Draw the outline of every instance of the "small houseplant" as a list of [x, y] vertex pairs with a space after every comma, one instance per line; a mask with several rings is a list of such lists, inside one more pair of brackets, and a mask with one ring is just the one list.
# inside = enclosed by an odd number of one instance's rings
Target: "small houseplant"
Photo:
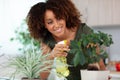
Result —
[[53, 60], [46, 60], [46, 59], [49, 55], [50, 54], [43, 55], [41, 50], [35, 49], [35, 47], [31, 46], [31, 49], [29, 48], [25, 50], [24, 49], [24, 53], [15, 57], [14, 57], [9, 60], [10, 62], [10, 67], [13, 67], [17, 70], [12, 74], [11, 78], [15, 78], [16, 75], [20, 74], [24, 75], [22, 79], [23, 80], [33, 80], [37, 78], [37, 80], [40, 80], [39, 76], [40, 74], [40, 72], [45, 71], [47, 70], [48, 72], [51, 67], [52, 61]]
[[46, 59], [49, 55], [50, 54], [42, 55], [42, 50], [40, 50], [40, 44], [39, 40], [37, 40], [33, 39], [30, 35], [30, 31], [29, 33], [27, 25], [26, 22], [26, 20], [23, 20], [21, 24], [15, 31], [16, 37], [13, 37], [9, 40], [14, 41], [15, 41], [15, 40], [20, 42], [22, 45], [21, 49], [20, 47], [19, 49], [22, 54], [11, 58], [10, 58], [9, 62], [10, 60], [10, 67], [15, 67], [16, 71], [13, 73], [11, 77], [13, 78], [17, 75], [22, 73], [24, 76], [25, 77], [30, 79], [37, 78], [39, 77], [39, 73], [45, 70], [48, 70], [51, 66], [52, 65], [47, 66], [44, 65], [48, 64], [46, 65], [50, 64], [52, 64], [51, 62], [53, 61], [51, 60], [46, 60]]
[[[106, 58], [107, 56], [107, 55], [106, 51], [102, 48], [101, 47], [101, 46], [105, 46], [108, 47], [113, 43], [112, 38], [112, 36], [102, 32], [98, 31], [99, 32], [94, 32], [90, 34], [84, 34], [80, 37], [82, 38], [77, 41], [74, 40], [72, 41], [71, 42], [70, 48], [71, 46], [70, 54], [75, 54], [74, 58], [73, 59], [74, 66], [88, 64], [97, 62], [101, 59], [99, 58]], [[101, 54], [97, 54], [97, 50], [95, 49], [99, 48], [99, 53]]]
[[[105, 46], [108, 47], [113, 43], [112, 38], [112, 36], [102, 32], [98, 31], [99, 32], [94, 32], [90, 34], [84, 34], [80, 37], [82, 38], [77, 41], [74, 40], [72, 41], [71, 42], [70, 48], [71, 46], [70, 54], [75, 54], [75, 56], [74, 56], [72, 61], [73, 61], [74, 66], [80, 65], [82, 66], [91, 64], [99, 62], [99, 61], [101, 58], [104, 59], [108, 57], [107, 53], [106, 52], [102, 47], [101, 49], [101, 46]], [[107, 80], [108, 78], [109, 71], [104, 70], [106, 71], [102, 72], [104, 71], [96, 71], [97, 70], [98, 70], [96, 66], [92, 66], [91, 69], [87, 70], [80, 70], [81, 72], [81, 76], [82, 80]], [[95, 74], [94, 76], [92, 75]], [[87, 77], [85, 76], [88, 75]], [[92, 68], [92, 72], [91, 70]], [[95, 71], [93, 71], [94, 69]]]

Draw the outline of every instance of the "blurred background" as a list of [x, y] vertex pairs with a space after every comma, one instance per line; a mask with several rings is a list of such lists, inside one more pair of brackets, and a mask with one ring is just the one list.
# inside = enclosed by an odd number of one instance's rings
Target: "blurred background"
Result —
[[[99, 30], [107, 33], [111, 34], [113, 39], [114, 44], [110, 46], [110, 47], [106, 49], [109, 55], [109, 57], [106, 61], [107, 64], [111, 62], [111, 64], [115, 64], [115, 62], [119, 62], [120, 60], [120, 40], [120, 5], [120, 0], [72, 0], [75, 4], [76, 6], [79, 10], [82, 15], [81, 17], [82, 21], [83, 22], [87, 23], [90, 27], [97, 31]], [[11, 38], [16, 37], [16, 35], [15, 30], [24, 26], [26, 26], [25, 22], [24, 24], [24, 19], [25, 19], [28, 12], [31, 6], [38, 2], [43, 2], [46, 0], [0, 0], [0, 64], [5, 61], [6, 57], [5, 59], [4, 55], [14, 55], [19, 54], [19, 50], [18, 49], [23, 46], [20, 42], [16, 40], [12, 41], [11, 42]], [[115, 68], [114, 68], [110, 70], [115, 70]]]
[[20, 42], [15, 41], [11, 42], [10, 40], [11, 38], [16, 36], [15, 31], [16, 29], [20, 27], [25, 28], [21, 26], [24, 26], [25, 26], [25, 24], [23, 25], [24, 21], [24, 19], [25, 19], [30, 8], [30, 7], [36, 3], [41, 1], [42, 2], [46, 1], [44, 0], [0, 0], [0, 55], [4, 53], [5, 54], [17, 54], [18, 52], [17, 53], [18, 48], [22, 46], [22, 45], [18, 43]]

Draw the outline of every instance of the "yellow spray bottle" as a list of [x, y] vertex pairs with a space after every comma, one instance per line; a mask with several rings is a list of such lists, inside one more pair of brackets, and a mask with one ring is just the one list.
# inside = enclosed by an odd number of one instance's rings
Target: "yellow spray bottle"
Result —
[[[56, 71], [59, 76], [62, 76], [67, 77], [69, 74], [68, 66], [67, 62], [67, 58], [65, 57], [56, 57]], [[67, 40], [63, 40], [63, 41], [58, 42], [58, 44], [67, 44]]]

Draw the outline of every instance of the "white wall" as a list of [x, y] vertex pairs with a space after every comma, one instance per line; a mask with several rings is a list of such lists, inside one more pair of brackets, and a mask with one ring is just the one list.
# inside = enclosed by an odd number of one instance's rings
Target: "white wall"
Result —
[[107, 25], [120, 24], [120, 14], [119, 16], [120, 12], [120, 0], [72, 0], [75, 4], [83, 16], [82, 17], [83, 22], [85, 22], [90, 25]]
[[4, 53], [7, 54], [16, 54], [17, 52], [18, 47], [22, 46], [17, 42], [10, 42], [10, 38], [15, 36], [15, 33], [14, 32], [17, 27], [19, 27], [23, 19], [25, 19], [26, 15], [27, 15], [28, 11], [32, 5], [33, 5], [38, 2], [43, 2], [46, 0], [0, 0], [0, 46], [3, 46], [0, 49], [0, 55]]
[[99, 30], [112, 35], [112, 38], [114, 43], [108, 48], [108, 52], [110, 61], [120, 61], [120, 25], [110, 25], [102, 26], [104, 25], [100, 26], [94, 26], [93, 29], [98, 31]]

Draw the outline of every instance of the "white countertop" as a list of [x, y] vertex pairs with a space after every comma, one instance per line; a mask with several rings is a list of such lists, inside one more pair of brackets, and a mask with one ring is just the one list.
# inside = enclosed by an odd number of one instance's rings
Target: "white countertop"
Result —
[[112, 71], [111, 71], [109, 75], [111, 76], [111, 79], [109, 80], [120, 80], [120, 72]]

